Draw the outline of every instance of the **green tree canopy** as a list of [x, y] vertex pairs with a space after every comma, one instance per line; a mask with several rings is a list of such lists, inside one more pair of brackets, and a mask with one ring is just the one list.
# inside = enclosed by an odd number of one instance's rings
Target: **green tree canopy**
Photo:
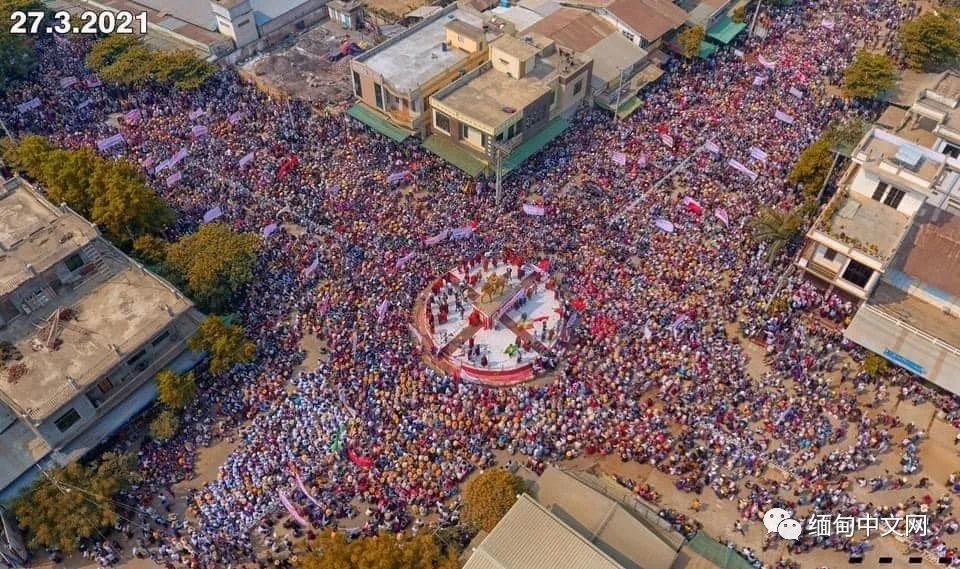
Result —
[[252, 279], [259, 241], [258, 235], [248, 233], [237, 233], [226, 224], [212, 223], [202, 225], [198, 231], [181, 239], [167, 248], [166, 266], [174, 275], [174, 279], [183, 283], [196, 302], [209, 311], [219, 311], [227, 308], [234, 295]]
[[886, 55], [874, 53], [862, 49], [857, 52], [855, 59], [845, 70], [842, 90], [845, 97], [873, 98], [896, 85], [898, 77], [893, 61]]
[[750, 223], [753, 229], [755, 240], [769, 245], [767, 256], [768, 262], [772, 263], [783, 248], [797, 233], [803, 224], [803, 217], [795, 208], [788, 211], [779, 208], [772, 208], [768, 207], [761, 211]]
[[910, 65], [915, 69], [927, 71], [939, 71], [955, 64], [960, 53], [960, 24], [951, 14], [928, 12], [907, 22], [901, 27], [899, 35], [901, 44]]
[[199, 58], [195, 53], [185, 50], [174, 52], [155, 51], [130, 36], [111, 35], [97, 42], [91, 49], [86, 59], [87, 65], [98, 72], [104, 80], [127, 85], [141, 85], [152, 81], [186, 90], [197, 88], [216, 72], [217, 66]]
[[95, 536], [99, 530], [114, 525], [118, 520], [117, 506], [111, 501], [126, 484], [126, 472], [116, 468], [119, 463], [129, 464], [129, 459], [112, 459], [101, 463], [99, 468], [92, 468], [76, 463], [48, 470], [31, 488], [18, 498], [14, 505], [14, 510], [20, 523], [27, 531], [29, 543], [34, 547], [56, 547], [67, 553], [75, 551], [80, 539]]
[[243, 328], [235, 324], [227, 324], [220, 316], [210, 315], [200, 325], [196, 334], [187, 341], [190, 349], [200, 352], [206, 352], [210, 358], [210, 371], [216, 374], [227, 370], [240, 363], [244, 363], [252, 360], [256, 353], [256, 344], [246, 337]]
[[801, 154], [787, 178], [791, 184], [803, 184], [805, 192], [809, 195], [816, 195], [825, 180], [831, 166], [833, 158], [832, 146], [831, 141], [822, 137], [805, 149]]
[[29, 11], [45, 10], [44, 4], [38, 0], [0, 0], [0, 20], [6, 28], [4, 33], [0, 34], [0, 93], [7, 91], [14, 83], [27, 79], [36, 71], [38, 62], [32, 38], [23, 35], [7, 33], [12, 22], [11, 15], [14, 11]]
[[463, 492], [463, 508], [460, 516], [466, 524], [478, 530], [491, 531], [512, 506], [516, 500], [518, 495], [524, 491], [524, 485], [523, 480], [505, 468], [491, 468], [468, 481]]
[[443, 546], [429, 533], [395, 535], [384, 532], [372, 537], [364, 537], [348, 542], [342, 533], [325, 531], [311, 544], [314, 552], [305, 555], [298, 565], [300, 569], [458, 569], [457, 550]]
[[137, 255], [147, 264], [156, 265], [164, 262], [168, 245], [170, 244], [166, 241], [152, 235], [142, 235], [133, 241], [132, 246]]
[[700, 46], [704, 39], [705, 33], [703, 26], [698, 25], [687, 28], [678, 34], [677, 39], [677, 44], [682, 54], [686, 57], [691, 58], [697, 56], [700, 50]]
[[96, 224], [116, 243], [125, 244], [141, 235], [157, 232], [173, 220], [173, 213], [147, 184], [139, 169], [126, 161], [106, 160], [89, 148], [61, 149], [53, 147], [44, 137], [26, 136], [17, 144], [7, 149], [4, 155], [10, 165], [42, 184], [50, 200], [58, 204], [65, 203], [80, 214]]
[[165, 369], [157, 374], [158, 398], [163, 404], [173, 409], [181, 409], [185, 407], [195, 399], [197, 388], [195, 376], [193, 372], [189, 372], [184, 374], [177, 374], [168, 369]]
[[178, 431], [180, 426], [180, 419], [176, 412], [169, 409], [165, 409], [154, 418], [150, 425], [150, 434], [153, 439], [161, 442], [166, 441], [174, 437]]
[[883, 374], [887, 369], [889, 364], [887, 359], [874, 353], [868, 353], [864, 359], [863, 368], [871, 378], [875, 378]]

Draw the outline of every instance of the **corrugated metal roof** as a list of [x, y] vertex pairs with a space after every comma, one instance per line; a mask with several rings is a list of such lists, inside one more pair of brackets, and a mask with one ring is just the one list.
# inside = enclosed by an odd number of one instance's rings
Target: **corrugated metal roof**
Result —
[[528, 495], [522, 495], [489, 535], [474, 552], [463, 569], [552, 569], [565, 568], [588, 569], [625, 569], [602, 552]]

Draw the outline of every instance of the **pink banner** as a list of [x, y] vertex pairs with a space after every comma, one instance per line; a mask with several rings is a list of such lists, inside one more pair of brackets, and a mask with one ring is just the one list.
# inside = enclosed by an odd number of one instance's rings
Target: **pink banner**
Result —
[[301, 491], [307, 498], [310, 501], [316, 506], [320, 508], [324, 508], [324, 506], [312, 496], [305, 486], [301, 478], [298, 470], [295, 465], [291, 463], [290, 465], [290, 469], [293, 474], [298, 487]]
[[208, 134], [208, 127], [201, 125], [196, 125], [191, 128], [191, 135], [194, 137], [200, 137]]
[[416, 252], [411, 252], [406, 255], [398, 259], [395, 264], [395, 269], [400, 269], [408, 262], [416, 256]]
[[766, 59], [763, 55], [758, 55], [758, 62], [763, 66], [769, 69], [775, 68], [777, 62]]
[[303, 518], [299, 511], [294, 506], [289, 500], [287, 496], [281, 491], [277, 493], [281, 503], [289, 513], [292, 519], [302, 526], [309, 527], [309, 522]]
[[166, 178], [166, 186], [171, 187], [177, 184], [182, 178], [182, 172], [177, 171]]
[[730, 159], [727, 164], [729, 165], [742, 173], [746, 175], [753, 181], [757, 180], [758, 174], [751, 170], [744, 165], [738, 161], [734, 159]]
[[524, 213], [531, 216], [545, 216], [545, 208], [541, 205], [523, 204], [522, 208]]
[[107, 150], [124, 142], [123, 134], [117, 134], [112, 136], [102, 139], [96, 143], [98, 149], [102, 151]]
[[378, 318], [377, 323], [380, 324], [384, 318], [387, 312], [389, 305], [389, 300], [383, 300], [377, 309]]
[[84, 82], [88, 88], [95, 88], [101, 86], [102, 84], [101, 80], [95, 75], [90, 75], [84, 79]]
[[793, 125], [795, 121], [793, 117], [779, 110], [774, 113], [775, 118], [787, 124]]
[[190, 120], [194, 120], [205, 114], [205, 111], [202, 109], [198, 109], [190, 111], [188, 115]]
[[237, 111], [228, 116], [228, 121], [232, 124], [236, 124], [245, 117], [245, 113], [241, 111]]
[[133, 125], [138, 123], [140, 120], [142, 115], [140, 109], [134, 109], [122, 115], [125, 123]]
[[708, 140], [704, 144], [704, 148], [708, 151], [714, 154], [719, 154], [721, 151], [720, 147], [714, 142]]
[[190, 155], [186, 148], [181, 148], [169, 161], [168, 167], [172, 167], [176, 165], [185, 158]]
[[253, 150], [240, 159], [237, 166], [242, 167], [248, 164], [254, 159], [255, 153]]
[[675, 142], [673, 137], [671, 135], [667, 134], [661, 134], [661, 141], [667, 146], [672, 148]]
[[69, 76], [60, 79], [59, 84], [61, 88], [68, 88], [78, 83], [80, 81], [74, 76]]
[[727, 212], [724, 208], [720, 208], [715, 211], [715, 215], [725, 226], [729, 226], [729, 216]]
[[449, 230], [444, 230], [435, 236], [431, 237], [424, 240], [424, 245], [431, 246], [440, 243], [446, 240], [448, 236]]
[[611, 153], [611, 160], [615, 163], [621, 166], [625, 166], [627, 159], [626, 155], [622, 152], [615, 151]]

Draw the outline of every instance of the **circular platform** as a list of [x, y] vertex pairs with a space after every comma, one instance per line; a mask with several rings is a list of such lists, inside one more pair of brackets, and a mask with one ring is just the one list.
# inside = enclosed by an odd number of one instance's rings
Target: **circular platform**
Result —
[[531, 380], [555, 368], [559, 362], [555, 349], [562, 339], [565, 319], [563, 305], [549, 272], [549, 262], [543, 261], [533, 264], [513, 255], [486, 255], [466, 260], [434, 281], [420, 296], [413, 326], [418, 339], [437, 364], [456, 377], [493, 386], [507, 386]]

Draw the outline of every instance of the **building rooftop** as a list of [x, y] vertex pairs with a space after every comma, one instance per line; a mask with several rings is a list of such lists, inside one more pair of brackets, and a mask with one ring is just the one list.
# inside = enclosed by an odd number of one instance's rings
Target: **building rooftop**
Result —
[[[156, 334], [178, 315], [189, 310], [193, 305], [167, 284], [151, 273], [138, 267], [102, 239], [95, 242], [102, 255], [103, 266], [76, 287], [63, 287], [56, 298], [40, 309], [12, 320], [0, 333], [0, 340], [13, 344], [20, 352], [26, 370], [23, 376], [13, 382], [4, 377], [0, 382], [0, 389], [12, 402], [28, 412], [34, 420], [42, 420], [57, 411], [66, 402], [121, 360], [130, 357], [134, 349]], [[56, 319], [58, 308], [69, 308], [74, 317], [68, 320], [60, 319], [53, 333], [48, 332]], [[49, 350], [42, 345], [50, 338], [59, 343], [58, 347]]]
[[522, 32], [530, 28], [543, 19], [543, 16], [532, 10], [520, 6], [512, 5], [508, 7], [496, 6], [491, 12], [498, 18], [509, 22], [513, 24], [518, 32]]
[[[588, 10], [567, 7], [563, 7], [536, 23], [529, 31], [535, 32], [551, 38], [560, 45], [576, 51], [586, 51], [612, 34], [618, 34], [616, 28], [608, 21]], [[594, 73], [599, 62], [595, 61]]]
[[584, 50], [585, 54], [594, 60], [592, 73], [604, 86], [619, 78], [621, 71], [636, 66], [645, 60], [647, 56], [647, 51], [629, 41], [621, 35], [616, 33], [607, 36], [588, 49]]
[[687, 12], [674, 4], [669, 0], [614, 0], [605, 7], [608, 11], [631, 28], [639, 33], [650, 42], [655, 41], [670, 31], [679, 27], [687, 20]]
[[941, 308], [911, 295], [897, 287], [881, 279], [868, 302], [870, 306], [889, 314], [915, 328], [943, 341], [952, 346], [960, 347], [960, 319], [957, 315], [948, 313]]
[[447, 22], [445, 28], [450, 31], [462, 36], [477, 40], [482, 40], [484, 35], [483, 29], [458, 19], [454, 19]]
[[522, 61], [526, 60], [538, 54], [541, 50], [550, 40], [537, 34], [529, 32], [525, 34], [523, 39], [508, 35], [501, 36], [491, 43], [492, 46]]
[[855, 151], [854, 156], [868, 170], [879, 175], [884, 173], [899, 179], [896, 183], [904, 183], [921, 190], [926, 190], [937, 181], [948, 158], [944, 155], [921, 145], [926, 141], [917, 143], [878, 128], [874, 128], [869, 131]]
[[[455, 48], [442, 49], [446, 38], [446, 24], [456, 19], [476, 27], [483, 28], [482, 18], [465, 10], [457, 8], [449, 12], [445, 11], [430, 17], [399, 36], [355, 58], [356, 62], [361, 63], [382, 76], [390, 87], [405, 93], [411, 92], [443, 72], [457, 65], [468, 57], [467, 53]], [[492, 38], [492, 34], [488, 34], [488, 41]]]
[[573, 568], [582, 569], [625, 569], [528, 495], [520, 496], [515, 504], [473, 552], [463, 569], [501, 569], [506, 568], [541, 569]]
[[548, 16], [556, 11], [561, 9], [562, 5], [556, 0], [521, 0], [516, 4], [519, 6], [537, 13], [542, 16]]
[[927, 204], [917, 212], [914, 223], [907, 234], [892, 266], [927, 285], [956, 297], [960, 297], [960, 271], [951, 269], [960, 265], [960, 217]]
[[554, 68], [545, 62], [539, 62], [532, 73], [520, 79], [515, 79], [491, 67], [474, 78], [445, 95], [438, 98], [444, 106], [493, 129], [505, 122], [514, 114], [552, 90], [543, 80]]
[[52, 205], [16, 181], [11, 181], [0, 189], [0, 213], [0, 296], [10, 293], [20, 285], [81, 248], [98, 235], [96, 228], [81, 217]]
[[888, 260], [894, 253], [910, 223], [910, 216], [882, 203], [852, 192], [847, 192], [834, 198], [824, 215], [820, 228], [832, 238], [882, 261]]

